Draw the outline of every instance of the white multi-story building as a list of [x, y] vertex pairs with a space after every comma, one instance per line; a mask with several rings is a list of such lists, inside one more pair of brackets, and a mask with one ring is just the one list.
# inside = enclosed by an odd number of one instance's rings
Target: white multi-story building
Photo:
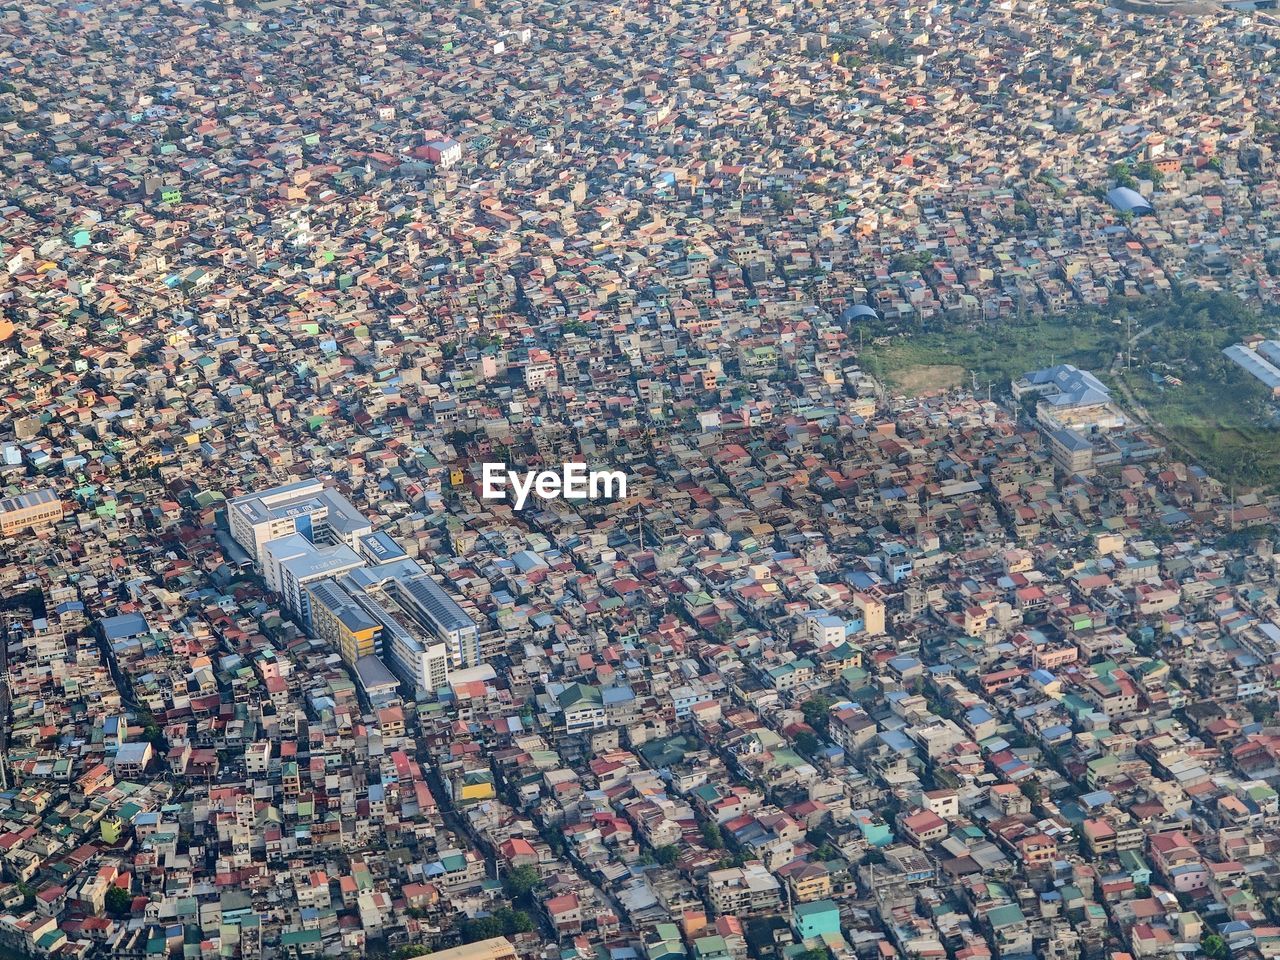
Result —
[[227, 502], [227, 516], [232, 536], [252, 557], [259, 570], [263, 569], [263, 547], [272, 541], [298, 533], [314, 544], [342, 544], [354, 550], [359, 545], [359, 538], [372, 532], [372, 525], [346, 498], [317, 479], [310, 479], [237, 498]]
[[802, 614], [804, 625], [807, 630], [807, 637], [818, 647], [837, 645], [845, 640], [846, 634], [846, 624], [844, 620], [837, 616], [819, 611], [809, 611]]
[[433, 657], [431, 650], [443, 644], [450, 669], [457, 669], [480, 664], [479, 628], [465, 610], [416, 562], [407, 557], [386, 563], [367, 567], [353, 572], [348, 579], [362, 590], [415, 626], [414, 632], [421, 636], [422, 656]]
[[391, 681], [387, 668], [418, 697], [434, 696], [449, 683], [450, 670], [472, 667], [481, 662], [480, 629], [467, 611], [387, 534], [373, 532], [370, 524], [346, 499], [316, 479], [296, 483], [229, 501], [227, 511], [233, 539], [251, 556], [269, 588], [282, 596], [285, 606], [319, 637], [332, 641], [362, 681], [376, 673], [369, 665], [378, 658], [382, 676]]
[[286, 607], [306, 624], [310, 624], [309, 598], [306, 589], [307, 585], [328, 578], [335, 577], [364, 565], [364, 560], [353, 550], [344, 544], [317, 546], [301, 534], [294, 533], [268, 542], [262, 548], [261, 566], [268, 587], [283, 596]]

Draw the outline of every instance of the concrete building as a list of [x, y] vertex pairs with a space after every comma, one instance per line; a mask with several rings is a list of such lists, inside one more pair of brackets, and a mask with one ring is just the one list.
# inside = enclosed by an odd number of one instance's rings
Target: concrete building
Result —
[[1112, 400], [1109, 391], [1092, 373], [1077, 368], [1069, 363], [1058, 365], [1029, 373], [1011, 384], [1013, 396], [1019, 400], [1031, 396], [1041, 397], [1037, 407], [1037, 418], [1042, 422], [1049, 419], [1060, 425], [1098, 424], [1115, 419], [1115, 413], [1109, 409]]
[[1044, 431], [1044, 435], [1054, 461], [1063, 472], [1069, 475], [1087, 475], [1093, 471], [1093, 447], [1085, 437], [1075, 430], [1063, 427]]
[[315, 543], [340, 543], [356, 549], [360, 538], [372, 532], [372, 525], [346, 498], [316, 478], [281, 486], [259, 493], [233, 499], [227, 503], [227, 516], [233, 537], [254, 559], [255, 563], [262, 567], [264, 546], [271, 541], [296, 533]]
[[339, 652], [344, 662], [354, 666], [358, 659], [376, 655], [381, 625], [367, 614], [345, 589], [333, 580], [326, 579], [310, 585], [305, 589], [309, 596], [313, 627], [318, 636], [330, 642]]
[[391, 669], [421, 697], [433, 695], [448, 683], [451, 664], [450, 647], [445, 638], [436, 634], [406, 590], [402, 591], [402, 579], [426, 575], [415, 562], [405, 559], [388, 565], [359, 569], [342, 579], [355, 602], [383, 627], [379, 652]]
[[412, 960], [464, 960], [517, 960], [517, 954], [511, 943], [504, 937], [498, 937], [440, 951], [418, 955]]
[[734, 867], [711, 871], [707, 877], [708, 891], [713, 908], [720, 914], [745, 914], [776, 910], [781, 904], [781, 885], [778, 879], [759, 862], [750, 862], [741, 867]]
[[64, 515], [63, 503], [54, 490], [44, 489], [0, 499], [0, 536], [8, 537], [29, 529], [38, 529], [50, 526], [61, 520]]
[[269, 587], [283, 596], [287, 607], [307, 625], [311, 622], [310, 603], [306, 588], [311, 583], [335, 577], [364, 565], [364, 561], [348, 545], [342, 544], [317, 546], [300, 534], [291, 534], [264, 544], [262, 565], [265, 579]]

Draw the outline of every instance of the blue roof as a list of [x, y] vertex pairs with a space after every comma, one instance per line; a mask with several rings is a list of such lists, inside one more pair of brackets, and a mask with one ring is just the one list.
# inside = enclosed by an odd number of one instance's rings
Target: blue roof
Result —
[[634, 693], [630, 687], [626, 686], [610, 686], [601, 689], [602, 703], [606, 706], [621, 703], [635, 699]]
[[878, 319], [878, 314], [873, 308], [865, 304], [855, 304], [846, 308], [842, 313], [840, 318], [842, 322], [849, 322], [853, 320], [869, 318], [872, 319]]
[[146, 742], [129, 742], [121, 744], [116, 753], [116, 763], [142, 763], [146, 758], [146, 753], [150, 745]]
[[549, 565], [536, 553], [529, 550], [523, 550], [513, 555], [512, 559], [521, 573], [528, 572], [534, 569], [547, 567]]
[[1090, 808], [1096, 808], [1104, 806], [1112, 801], [1114, 797], [1108, 790], [1097, 790], [1084, 794], [1079, 798], [1079, 802], [1084, 806]]
[[901, 754], [910, 754], [915, 752], [915, 743], [906, 735], [899, 731], [883, 731], [877, 734], [878, 739], [896, 753]]
[[1057, 365], [1028, 373], [1023, 379], [1030, 385], [1044, 388], [1054, 392], [1045, 394], [1046, 401], [1051, 405], [1071, 407], [1104, 403], [1110, 400], [1109, 391], [1091, 372], [1082, 370], [1070, 364]]
[[475, 629], [475, 624], [467, 614], [449, 594], [426, 573], [401, 581], [401, 588], [405, 590], [423, 607], [425, 611], [435, 622], [438, 629], [446, 633], [458, 630]]
[[377, 531], [359, 538], [362, 548], [379, 563], [408, 556], [395, 540], [384, 531]]
[[1090, 443], [1073, 430], [1063, 428], [1051, 431], [1051, 436], [1069, 450], [1073, 451], [1086, 450], [1091, 448]]
[[1138, 193], [1130, 188], [1124, 187], [1116, 187], [1109, 191], [1106, 196], [1108, 201], [1121, 212], [1135, 212], [1148, 213], [1153, 211], [1149, 202]]
[[101, 625], [104, 636], [109, 641], [113, 641], [142, 635], [148, 633], [150, 628], [146, 620], [141, 614], [132, 613], [102, 619]]

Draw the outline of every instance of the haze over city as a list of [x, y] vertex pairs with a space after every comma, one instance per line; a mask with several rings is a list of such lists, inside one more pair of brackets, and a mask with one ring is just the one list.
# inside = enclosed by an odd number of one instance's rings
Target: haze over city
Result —
[[1272, 0], [649, 2], [518, 0], [0, 1], [0, 959], [100, 960], [1274, 960], [1280, 956], [1280, 612], [1275, 547], [1280, 499], [1280, 26]]

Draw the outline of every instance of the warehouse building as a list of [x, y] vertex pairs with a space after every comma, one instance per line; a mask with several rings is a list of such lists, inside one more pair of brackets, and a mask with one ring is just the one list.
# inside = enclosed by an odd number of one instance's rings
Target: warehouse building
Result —
[[1254, 351], [1241, 344], [1233, 344], [1223, 350], [1224, 355], [1262, 383], [1274, 397], [1280, 396], [1280, 369]]

